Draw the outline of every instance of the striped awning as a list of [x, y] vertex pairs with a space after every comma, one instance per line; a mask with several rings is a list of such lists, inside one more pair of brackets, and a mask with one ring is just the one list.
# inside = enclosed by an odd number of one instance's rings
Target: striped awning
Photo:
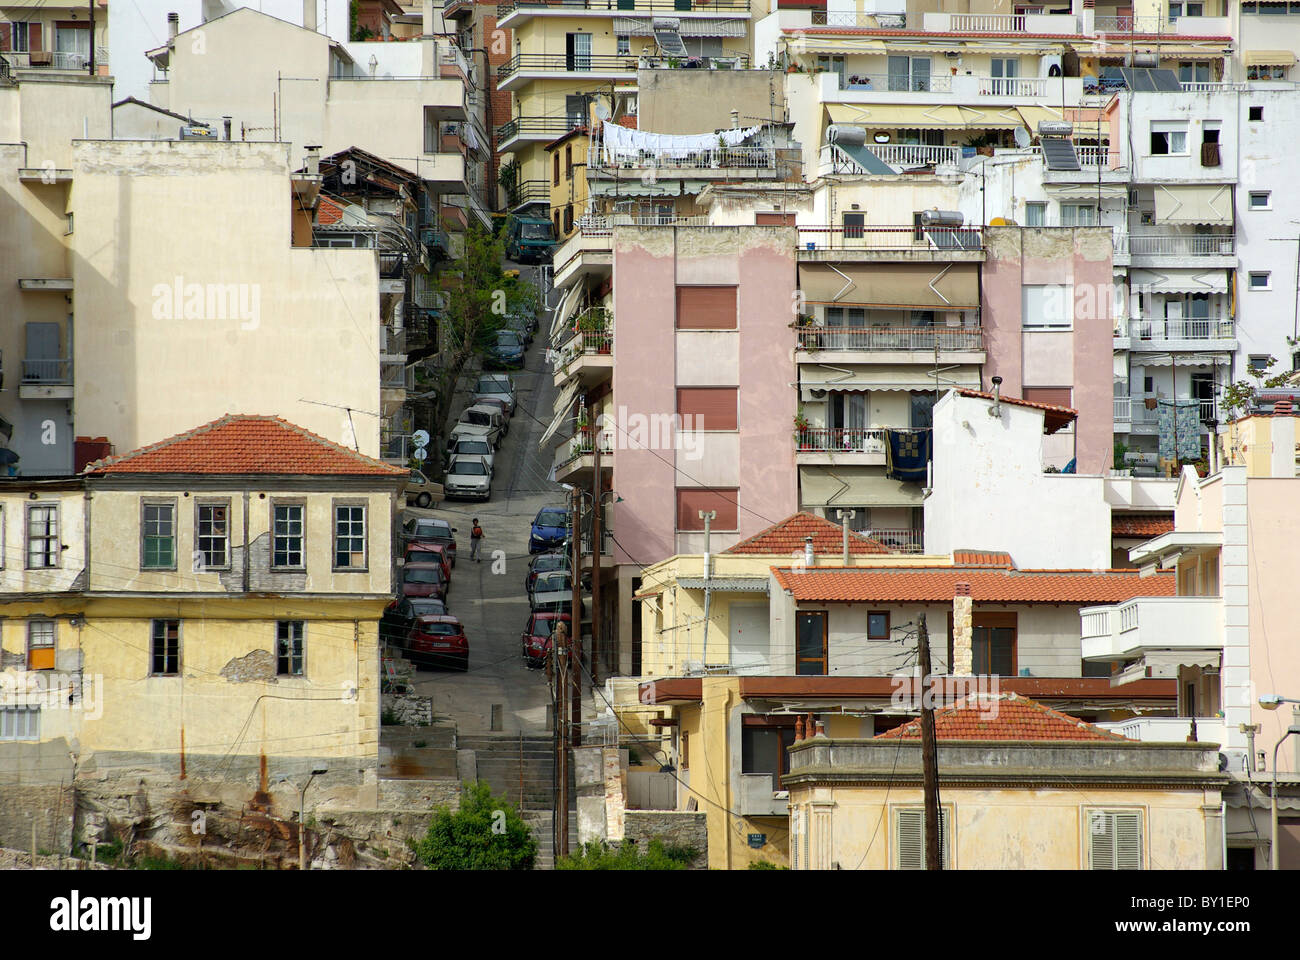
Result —
[[1144, 354], [1138, 359], [1133, 359], [1133, 365], [1146, 367], [1157, 366], [1214, 366], [1219, 365], [1226, 366], [1231, 363], [1231, 355], [1226, 353], [1208, 353], [1204, 354], [1188, 353], [1186, 354], [1158, 354], [1150, 355]]
[[1297, 61], [1294, 51], [1284, 50], [1259, 50], [1257, 51], [1247, 51], [1244, 55], [1245, 65], [1291, 66]]
[[861, 126], [869, 130], [887, 128], [938, 129], [1012, 129], [1025, 126], [1027, 121], [1017, 109], [1012, 107], [985, 109], [965, 105], [945, 104], [847, 104], [831, 103], [825, 107], [831, 123]]
[[1129, 283], [1131, 291], [1157, 293], [1227, 293], [1227, 270], [1210, 271], [1193, 271], [1165, 272], [1153, 270], [1135, 270], [1130, 271]]
[[[747, 36], [746, 21], [738, 19], [688, 19], [680, 21], [678, 32], [681, 37], [723, 37], [742, 38]], [[653, 18], [615, 17], [613, 21], [613, 31], [614, 35], [653, 37]]]
[[884, 477], [877, 468], [799, 466], [800, 503], [803, 508], [821, 506], [853, 507], [858, 506], [917, 506], [922, 503], [923, 493], [919, 484], [899, 481]]

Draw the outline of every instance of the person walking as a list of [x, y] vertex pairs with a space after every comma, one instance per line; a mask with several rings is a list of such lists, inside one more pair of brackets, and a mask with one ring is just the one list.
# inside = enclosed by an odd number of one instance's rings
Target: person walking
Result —
[[471, 559], [477, 562], [482, 562], [479, 556], [481, 541], [483, 537], [483, 530], [479, 524], [478, 518], [474, 518], [472, 527], [470, 540], [471, 546]]

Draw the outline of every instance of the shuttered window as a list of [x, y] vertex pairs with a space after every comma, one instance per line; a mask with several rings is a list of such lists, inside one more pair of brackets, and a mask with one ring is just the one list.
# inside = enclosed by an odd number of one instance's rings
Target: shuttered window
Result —
[[795, 226], [796, 221], [794, 213], [766, 213], [758, 212], [756, 215], [756, 225]]
[[[895, 813], [895, 870], [925, 870], [925, 813], [923, 807], [912, 808], [896, 808]], [[942, 869], [950, 869], [950, 810], [942, 806], [939, 811], [940, 829], [940, 858]]]
[[677, 389], [677, 412], [682, 418], [682, 430], [737, 430], [738, 389], [734, 387], [691, 387]]
[[737, 531], [738, 525], [737, 489], [724, 490], [697, 488], [679, 488], [677, 492], [677, 530], [682, 531], [704, 531], [704, 522], [698, 515], [700, 511], [713, 511], [717, 514], [711, 522], [711, 531]]
[[677, 329], [737, 329], [737, 295], [735, 286], [677, 286]]
[[1072, 390], [1068, 387], [1026, 387], [1022, 389], [1023, 399], [1027, 401], [1066, 407], [1071, 407], [1072, 397]]
[[1143, 870], [1142, 845], [1142, 815], [1140, 811], [1111, 811], [1093, 810], [1088, 812], [1088, 830], [1089, 868], [1095, 870]]

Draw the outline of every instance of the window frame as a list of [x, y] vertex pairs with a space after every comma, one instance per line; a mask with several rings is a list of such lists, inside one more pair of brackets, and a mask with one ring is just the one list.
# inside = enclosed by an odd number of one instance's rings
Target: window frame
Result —
[[[298, 678], [303, 679], [307, 678], [306, 663], [306, 620], [277, 620], [275, 624], [275, 639], [274, 654], [276, 662], [276, 677], [289, 679]], [[291, 644], [296, 643], [296, 654], [292, 646], [286, 654], [281, 647], [287, 642]], [[298, 670], [294, 673], [293, 666], [296, 659], [298, 663]], [[293, 628], [297, 626], [297, 636], [293, 637]], [[282, 631], [287, 632], [288, 636], [282, 636]]]
[[[1074, 305], [1075, 297], [1073, 283], [1069, 284], [1022, 284], [1022, 303], [1021, 330], [1028, 332], [1069, 332], [1074, 330]], [[1045, 291], [1053, 288], [1063, 291], [1060, 295], [1068, 309], [1068, 314], [1062, 322], [1044, 322], [1040, 320], [1027, 322], [1030, 307], [1028, 290], [1041, 290]], [[1045, 293], [1044, 305], [1050, 295]], [[1043, 317], [1048, 316], [1045, 308], [1042, 312]]]
[[[1092, 870], [1118, 870], [1127, 869], [1146, 870], [1148, 861], [1146, 846], [1147, 835], [1145, 809], [1138, 807], [1084, 807], [1081, 821], [1083, 833], [1082, 840], [1085, 869]], [[1129, 868], [1120, 866], [1120, 853], [1118, 831], [1118, 820], [1120, 816], [1136, 817], [1137, 827], [1137, 866]], [[1100, 815], [1111, 820], [1112, 845], [1111, 865], [1098, 865], [1094, 860], [1094, 818]]]
[[[890, 870], [925, 870], [925, 807], [914, 804], [895, 804], [890, 807]], [[941, 870], [954, 870], [954, 845], [952, 836], [955, 813], [953, 806], [941, 803], [939, 807]], [[918, 834], [919, 844], [919, 867], [906, 866], [902, 862], [902, 839], [903, 827], [901, 822], [903, 813], [910, 819], [919, 818]]]
[[[42, 670], [53, 670], [56, 666], [55, 660], [57, 655], [57, 621], [49, 618], [33, 618], [26, 621], [26, 658], [27, 670], [31, 671]], [[32, 663], [33, 650], [50, 650], [48, 666], [37, 666]], [[36, 642], [34, 627], [49, 627], [48, 642]]]
[[[40, 720], [41, 710], [40, 706], [19, 705], [0, 706], [0, 742], [40, 741]], [[24, 735], [18, 735], [14, 732], [16, 725], [13, 718], [19, 714], [25, 714], [28, 718], [35, 716], [35, 720], [27, 719], [24, 724]], [[34, 734], [31, 728], [35, 727]]]
[[[152, 618], [150, 622], [149, 677], [179, 677], [182, 673], [183, 656], [182, 635], [182, 621], [177, 618]], [[165, 645], [168, 641], [166, 634], [167, 624], [175, 624], [175, 669], [171, 671], [164, 670], [160, 671], [156, 670], [159, 654], [156, 646], [161, 640]], [[162, 657], [164, 669], [170, 658], [167, 650], [163, 650]], [[163, 636], [159, 638], [159, 625], [163, 625]]]
[[[887, 641], [891, 638], [890, 625], [890, 610], [868, 610], [867, 615], [867, 625], [866, 638], [869, 640], [882, 640]], [[873, 633], [871, 625], [872, 618], [877, 616], [883, 616], [885, 620], [885, 624], [883, 633]]]
[[[272, 571], [283, 572], [287, 571], [294, 572], [300, 571], [305, 572], [307, 565], [307, 505], [304, 499], [272, 499], [270, 505], [270, 529], [271, 541], [268, 559], [269, 567]], [[300, 512], [300, 531], [297, 535], [299, 542], [300, 564], [287, 563], [276, 564], [278, 534], [276, 530], [276, 511], [282, 508], [297, 508]]]
[[[177, 498], [166, 498], [142, 497], [140, 501], [140, 571], [176, 571], [179, 540]], [[147, 510], [166, 508], [170, 510], [170, 527], [171, 555], [169, 564], [147, 564], [147, 545], [151, 537], [146, 532]], [[161, 536], [155, 535], [152, 539], [161, 540]]]
[[1263, 105], [1248, 105], [1247, 116], [1247, 122], [1264, 122], [1263, 109]]
[[[1248, 211], [1268, 211], [1273, 209], [1271, 201], [1271, 190], [1263, 190], [1261, 191], [1248, 191]], [[1255, 202], [1256, 198], [1262, 198], [1264, 203], [1257, 205]]]
[[[1048, 203], [1045, 201], [1026, 201], [1026, 208], [1025, 213], [1026, 227], [1045, 227], [1047, 224], [1047, 211]], [[1031, 210], [1037, 213], [1038, 223], [1032, 223]]]
[[[675, 410], [681, 430], [687, 431], [685, 417], [692, 416], [690, 432], [734, 433], [739, 431], [739, 386], [676, 386], [675, 391]], [[731, 418], [714, 416], [713, 420], [721, 419], [730, 426], [710, 425], [705, 414], [683, 412], [683, 395], [689, 401], [704, 391], [709, 391], [709, 396], [720, 397], [725, 393], [730, 395], [732, 402], [730, 406]], [[693, 409], [689, 402], [686, 408]], [[706, 425], [700, 426], [701, 420]]]
[[[44, 569], [60, 569], [62, 564], [61, 533], [61, 518], [60, 503], [56, 501], [43, 501], [39, 500], [28, 504], [24, 516], [25, 521], [24, 532], [24, 553], [25, 569], [31, 570]], [[36, 538], [50, 543], [46, 551], [46, 558], [52, 562], [37, 564], [32, 564], [32, 534], [31, 521], [32, 513], [38, 510], [51, 510], [53, 519], [53, 533]]]
[[[369, 572], [369, 530], [368, 501], [356, 498], [337, 498], [331, 502], [331, 553], [334, 572]], [[360, 536], [363, 560], [361, 566], [339, 565], [338, 561], [340, 556], [339, 545], [340, 538], [339, 525], [339, 510], [360, 508], [362, 512], [361, 520], [362, 528]], [[354, 535], [349, 534], [347, 539], [357, 539]], [[350, 557], [354, 552], [349, 552]]]
[[[741, 717], [741, 774], [772, 774], [773, 792], [780, 792], [787, 789], [784, 784], [784, 777], [789, 775], [789, 759], [788, 748], [794, 743], [798, 720], [788, 715], [770, 715], [747, 713]], [[751, 769], [747, 770], [745, 762], [745, 741], [747, 732], [751, 736], [756, 732], [766, 732], [775, 730], [778, 740], [778, 768], [773, 775], [771, 771]]]
[[[829, 609], [811, 610], [797, 609], [795, 613], [795, 630], [793, 656], [794, 662], [794, 675], [799, 676], [829, 676]], [[807, 658], [800, 655], [799, 649], [801, 626], [801, 619], [806, 616], [810, 617], [815, 616], [820, 617], [822, 626], [822, 639], [821, 646], [822, 654], [820, 658]], [[801, 673], [799, 668], [802, 663], [820, 663], [822, 668], [820, 673]]]
[[[232, 565], [231, 546], [231, 537], [232, 503], [230, 499], [196, 499], [194, 517], [194, 550], [196, 554], [202, 554], [202, 571], [229, 571]], [[225, 507], [225, 528], [223, 553], [226, 561], [222, 564], [209, 563], [203, 545], [204, 539], [215, 539], [211, 534], [206, 536], [201, 532], [203, 528], [202, 511], [206, 508], [216, 508]]]
[[[1189, 128], [1187, 121], [1167, 121], [1151, 120], [1149, 124], [1148, 156], [1189, 156], [1189, 144], [1188, 140]], [[1157, 151], [1155, 139], [1157, 135], [1164, 135], [1166, 148], [1163, 152]], [[1181, 150], [1175, 150], [1172, 138], [1174, 134], [1182, 134], [1182, 146]]]
[[[1248, 281], [1247, 288], [1249, 292], [1271, 291], [1271, 271], [1247, 271], [1247, 278]], [[1262, 285], [1258, 285], [1254, 282], [1256, 277], [1262, 277], [1264, 281]]]
[[[1019, 666], [1018, 657], [1018, 615], [1013, 612], [976, 611], [972, 613], [971, 627], [972, 675], [985, 676], [1014, 677], [1018, 675]], [[981, 672], [978, 668], [979, 654], [976, 648], [978, 631], [982, 629], [988, 631], [1008, 628], [1011, 632], [1010, 671], [1006, 673], [993, 673], [992, 634], [988, 636], [989, 649], [986, 653], [989, 671]]]

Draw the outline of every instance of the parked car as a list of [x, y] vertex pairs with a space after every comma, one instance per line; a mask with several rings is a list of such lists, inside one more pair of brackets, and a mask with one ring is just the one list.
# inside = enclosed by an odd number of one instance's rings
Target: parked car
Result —
[[529, 667], [539, 667], [543, 666], [552, 646], [556, 624], [563, 622], [568, 624], [572, 621], [570, 613], [541, 612], [531, 614], [525, 626], [521, 639], [523, 659]]
[[420, 598], [400, 597], [391, 602], [382, 615], [379, 626], [380, 641], [405, 646], [413, 623], [420, 616], [444, 615], [448, 612], [445, 601], [434, 598]]
[[563, 543], [567, 532], [569, 511], [562, 507], [543, 507], [539, 511], [531, 525], [529, 541], [529, 553], [535, 553], [551, 551]]
[[519, 335], [526, 345], [531, 345], [533, 338], [534, 322], [531, 316], [524, 314], [511, 314], [507, 319], [507, 327]]
[[451, 578], [451, 564], [446, 545], [441, 543], [417, 541], [407, 544], [403, 560], [404, 565], [423, 562], [437, 562], [441, 564], [445, 576], [449, 582]]
[[489, 406], [500, 410], [503, 418], [502, 435], [508, 434], [509, 428], [509, 420], [511, 415], [510, 404], [505, 398], [501, 397], [476, 398], [474, 406]]
[[419, 616], [412, 625], [404, 656], [413, 663], [434, 666], [444, 666], [463, 671], [468, 671], [469, 645], [463, 626], [457, 618], [449, 615]]
[[[573, 581], [568, 571], [554, 571], [540, 574], [534, 584], [534, 588], [530, 598], [530, 607], [533, 612], [563, 612], [571, 610], [573, 595]], [[580, 611], [585, 617], [585, 601], [580, 601]]]
[[459, 457], [453, 459], [446, 472], [444, 485], [448, 496], [460, 499], [475, 499], [488, 500], [491, 494], [492, 472], [483, 459], [478, 457]]
[[408, 597], [433, 597], [445, 601], [449, 585], [449, 579], [443, 575], [441, 561], [412, 563], [404, 565], [401, 572], [401, 585], [402, 595]]
[[452, 527], [448, 521], [435, 518], [414, 518], [407, 521], [403, 528], [403, 539], [407, 545], [417, 542], [442, 543], [448, 548], [450, 563], [453, 569], [456, 565], [457, 547], [455, 536], [457, 528]]
[[510, 412], [512, 416], [517, 407], [517, 393], [512, 378], [506, 374], [485, 374], [480, 376], [475, 386], [472, 397], [474, 403], [486, 398], [502, 398], [508, 400], [510, 407]]
[[463, 456], [480, 457], [486, 462], [490, 469], [494, 469], [495, 452], [491, 445], [484, 439], [476, 437], [459, 437], [453, 445], [447, 461], [448, 465], [452, 459]]
[[570, 559], [568, 555], [556, 552], [549, 552], [536, 555], [530, 560], [529, 569], [525, 585], [527, 594], [531, 597], [535, 581], [540, 574], [557, 570], [569, 572], [571, 568]]
[[472, 405], [463, 411], [449, 438], [449, 449], [455, 439], [461, 436], [478, 436], [484, 438], [495, 447], [499, 446], [504, 426], [504, 418], [499, 408], [476, 405]]
[[513, 330], [497, 330], [495, 342], [487, 349], [484, 358], [484, 366], [499, 369], [516, 369], [524, 367], [525, 345], [521, 336]]
[[412, 469], [405, 490], [405, 495], [408, 502], [413, 499], [418, 507], [427, 508], [434, 503], [444, 499], [444, 490], [442, 485], [428, 480], [421, 470]]

